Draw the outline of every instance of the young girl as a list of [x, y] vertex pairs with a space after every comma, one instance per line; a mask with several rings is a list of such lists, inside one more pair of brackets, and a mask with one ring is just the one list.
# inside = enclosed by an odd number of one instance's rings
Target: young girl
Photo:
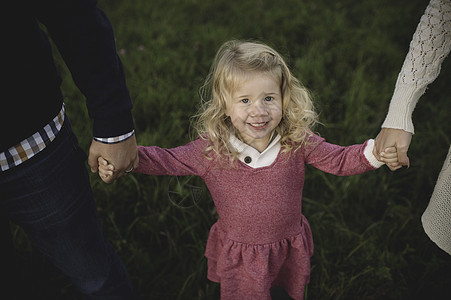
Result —
[[[345, 147], [330, 144], [312, 132], [316, 117], [308, 92], [291, 73], [281, 56], [271, 48], [263, 44], [251, 42], [229, 41], [222, 46], [216, 56], [205, 86], [211, 90], [211, 96], [203, 104], [197, 119], [198, 138], [184, 146], [171, 149], [163, 149], [155, 146], [139, 147], [139, 166], [135, 172], [153, 175], [196, 175], [203, 178], [213, 198], [219, 218], [210, 231], [205, 254], [208, 259], [208, 279], [220, 283], [221, 299], [271, 299], [271, 287], [282, 286], [293, 299], [303, 299], [305, 285], [310, 281], [310, 258], [313, 253], [313, 242], [309, 224], [302, 212], [301, 203], [306, 163], [326, 172], [343, 176], [360, 174], [383, 165], [372, 155], [373, 139], [364, 144]], [[101, 176], [112, 176], [115, 168], [104, 160], [99, 158]], [[381, 154], [385, 162], [396, 164], [397, 160], [394, 147]]]

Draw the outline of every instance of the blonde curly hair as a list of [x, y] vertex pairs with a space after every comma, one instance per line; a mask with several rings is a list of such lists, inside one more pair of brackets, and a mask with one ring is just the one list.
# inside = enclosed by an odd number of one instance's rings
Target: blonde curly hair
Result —
[[309, 91], [293, 76], [281, 55], [267, 45], [257, 42], [232, 40], [223, 44], [218, 51], [211, 66], [210, 72], [200, 90], [201, 104], [198, 114], [196, 113], [194, 126], [199, 136], [209, 141], [209, 146], [203, 151], [206, 155], [212, 151], [217, 154], [235, 158], [237, 154], [228, 141], [231, 134], [239, 136], [226, 112], [227, 102], [230, 101], [233, 90], [239, 85], [245, 74], [259, 72], [272, 74], [280, 83], [282, 98], [282, 119], [275, 131], [281, 136], [281, 143], [282, 151], [287, 152], [298, 149], [306, 143], [308, 137], [311, 133], [313, 127], [317, 122], [317, 117]]

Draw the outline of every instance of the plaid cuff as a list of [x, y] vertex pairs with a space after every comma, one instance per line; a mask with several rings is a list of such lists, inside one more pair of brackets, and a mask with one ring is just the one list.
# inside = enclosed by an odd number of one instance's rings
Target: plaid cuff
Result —
[[32, 157], [44, 149], [47, 145], [53, 141], [63, 125], [65, 117], [65, 109], [64, 103], [61, 110], [58, 114], [52, 121], [43, 128], [31, 136], [5, 151], [0, 153], [0, 167], [3, 172], [19, 165]]
[[133, 136], [134, 132], [134, 130], [133, 130], [130, 132], [116, 137], [112, 137], [104, 138], [94, 137], [94, 140], [102, 143], [109, 144], [113, 144], [122, 142]]

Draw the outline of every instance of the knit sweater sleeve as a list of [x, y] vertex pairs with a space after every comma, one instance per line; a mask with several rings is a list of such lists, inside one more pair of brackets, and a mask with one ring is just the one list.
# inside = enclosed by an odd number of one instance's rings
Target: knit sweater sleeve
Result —
[[384, 163], [379, 162], [372, 153], [374, 142], [375, 141], [370, 139], [363, 144], [358, 144], [345, 147], [326, 142], [325, 139], [315, 135], [312, 135], [309, 140], [308, 146], [304, 149], [305, 163], [310, 164], [316, 168], [328, 173], [340, 176], [347, 176], [360, 174], [381, 167]]
[[385, 128], [391, 128], [402, 129], [409, 132], [414, 133], [414, 128], [412, 120], [412, 114], [419, 99], [424, 93], [428, 85], [436, 79], [440, 72], [442, 62], [450, 51], [451, 45], [451, 0], [431, 0], [420, 20], [412, 39], [409, 50], [406, 57], [396, 83], [394, 93], [391, 100], [388, 113], [382, 127]]
[[205, 148], [205, 141], [198, 139], [183, 146], [169, 149], [162, 148], [155, 146], [138, 146], [139, 164], [138, 168], [134, 170], [134, 172], [152, 175], [164, 175], [183, 176], [194, 175], [202, 177], [207, 171], [211, 161], [204, 157], [203, 153], [202, 153]]

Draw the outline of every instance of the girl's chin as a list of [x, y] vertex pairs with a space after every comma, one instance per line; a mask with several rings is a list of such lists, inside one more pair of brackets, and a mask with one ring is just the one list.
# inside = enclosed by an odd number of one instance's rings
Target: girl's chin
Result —
[[250, 145], [254, 144], [265, 143], [270, 140], [271, 134], [272, 133], [265, 134], [261, 134], [252, 133], [248, 134], [241, 134], [241, 135], [246, 143]]

